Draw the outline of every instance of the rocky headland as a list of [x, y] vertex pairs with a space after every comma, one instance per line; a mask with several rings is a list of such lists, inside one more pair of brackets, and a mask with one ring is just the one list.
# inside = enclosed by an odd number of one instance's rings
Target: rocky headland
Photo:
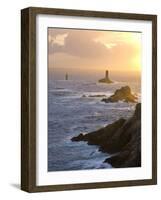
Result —
[[85, 134], [82, 134], [82, 133], [77, 136], [72, 138], [71, 140], [74, 141], [85, 141], [90, 145], [98, 145], [100, 151], [105, 152], [112, 155], [109, 157], [103, 162], [107, 162], [110, 163], [113, 167], [117, 168], [130, 167], [137, 167], [141, 166], [141, 105], [139, 102], [136, 106], [136, 107], [135, 111], [132, 117], [128, 119], [124, 119], [122, 118], [107, 126], [93, 132]]
[[130, 87], [128, 86], [123, 86], [125, 87], [121, 87], [121, 88], [116, 90], [115, 93], [108, 98], [103, 98], [102, 101], [106, 103], [111, 103], [120, 101], [129, 102], [136, 103], [137, 99], [137, 97], [132, 94], [131, 91]]

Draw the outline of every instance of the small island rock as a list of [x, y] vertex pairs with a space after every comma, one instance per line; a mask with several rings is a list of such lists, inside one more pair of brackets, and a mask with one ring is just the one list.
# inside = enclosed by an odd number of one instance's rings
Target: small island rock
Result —
[[136, 103], [137, 97], [132, 94], [131, 91], [130, 87], [128, 86], [123, 86], [125, 87], [121, 87], [121, 88], [116, 90], [114, 94], [108, 98], [104, 98], [101, 100], [107, 103], [112, 102], [116, 102], [120, 101], [129, 102]]

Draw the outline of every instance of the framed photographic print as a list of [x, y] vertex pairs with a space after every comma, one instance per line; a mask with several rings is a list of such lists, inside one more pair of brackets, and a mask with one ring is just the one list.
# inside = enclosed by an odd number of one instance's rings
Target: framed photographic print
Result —
[[31, 8], [21, 10], [21, 108], [22, 112], [21, 119], [21, 189], [30, 192], [84, 189], [144, 185], [153, 185], [157, 183], [157, 15], [87, 11], [46, 8]]

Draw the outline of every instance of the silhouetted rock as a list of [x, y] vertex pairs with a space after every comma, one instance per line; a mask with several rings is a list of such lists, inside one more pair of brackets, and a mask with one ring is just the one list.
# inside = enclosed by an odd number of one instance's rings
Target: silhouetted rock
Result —
[[115, 93], [108, 98], [105, 98], [101, 100], [107, 103], [112, 102], [116, 102], [120, 101], [129, 102], [135, 103], [137, 99], [137, 97], [132, 94], [131, 91], [130, 87], [128, 86], [123, 86], [125, 87], [121, 87], [121, 88], [116, 90]]
[[72, 138], [72, 141], [87, 141], [89, 145], [98, 145], [100, 151], [105, 152], [111, 154], [111, 157], [106, 159], [104, 162], [108, 162], [109, 163], [114, 167], [137, 167], [141, 166], [141, 105], [140, 103], [136, 105], [136, 109], [133, 116], [130, 118], [126, 120], [121, 118], [113, 123], [108, 125], [105, 127], [93, 132], [84, 135], [82, 134]]
[[99, 80], [100, 83], [106, 83], [109, 84], [114, 82], [112, 81], [111, 81], [109, 77], [109, 73], [107, 69], [105, 75], [105, 78]]
[[84, 137], [84, 135], [82, 133], [77, 136], [72, 138], [71, 140], [74, 141], [82, 141]]

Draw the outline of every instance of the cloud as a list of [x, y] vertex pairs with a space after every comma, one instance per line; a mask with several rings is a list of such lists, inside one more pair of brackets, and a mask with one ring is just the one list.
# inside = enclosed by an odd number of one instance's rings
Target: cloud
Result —
[[126, 32], [104, 31], [97, 31], [65, 29], [58, 29], [50, 28], [49, 31], [49, 66], [51, 67], [55, 66], [56, 67], [73, 68], [78, 69], [79, 67], [83, 68], [98, 69], [103, 69], [108, 68], [111, 70], [127, 70], [138, 69], [141, 65], [141, 34], [137, 33]]
[[[97, 31], [92, 31], [72, 30], [58, 30], [52, 29], [49, 33], [49, 39], [50, 37], [49, 46], [49, 52], [50, 54], [55, 53], [65, 53], [70, 55], [73, 56], [84, 58], [88, 58], [103, 57], [108, 56], [108, 51], [109, 53], [108, 47], [99, 41], [94, 40], [101, 34], [101, 33]], [[64, 36], [62, 35], [66, 36], [64, 38], [63, 45], [58, 42], [56, 42], [56, 38], [60, 38]], [[52, 41], [51, 39], [52, 37]]]
[[[112, 48], [109, 54], [109, 58], [108, 60], [110, 65], [113, 66], [119, 67], [120, 69], [123, 68], [136, 68], [140, 67], [135, 65], [141, 65], [141, 50], [140, 46], [136, 45], [132, 45], [131, 43], [127, 43], [119, 42], [121, 43], [117, 43], [117, 45]], [[137, 58], [137, 62], [136, 63], [132, 62]]]
[[48, 34], [52, 37], [55, 37], [60, 34], [60, 35], [63, 34], [67, 34], [69, 31], [69, 29], [53, 28], [49, 28], [48, 30]]

